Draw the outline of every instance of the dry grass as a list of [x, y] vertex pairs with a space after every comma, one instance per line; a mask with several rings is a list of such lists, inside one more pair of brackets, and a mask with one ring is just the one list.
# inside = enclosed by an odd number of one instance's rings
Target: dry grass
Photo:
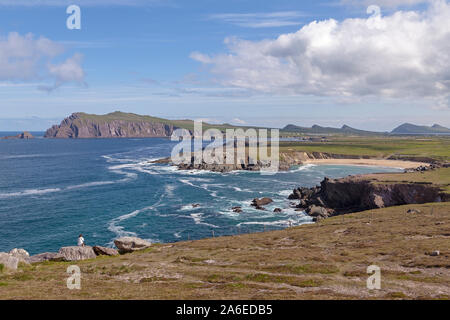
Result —
[[[5, 299], [362, 299], [448, 299], [450, 295], [450, 203], [443, 203], [389, 208], [331, 218], [319, 223], [280, 231], [219, 238], [165, 245], [156, 245], [149, 250], [114, 258], [104, 257], [77, 263], [82, 271], [82, 290], [71, 290], [66, 289], [66, 268], [73, 263], [44, 263], [31, 266], [21, 266], [17, 273], [0, 273], [0, 298]], [[380, 265], [382, 272], [382, 290], [367, 290], [366, 285], [366, 267], [372, 264]], [[420, 209], [422, 213], [409, 215], [405, 212], [412, 207]], [[438, 249], [442, 255], [434, 257], [425, 254]]]

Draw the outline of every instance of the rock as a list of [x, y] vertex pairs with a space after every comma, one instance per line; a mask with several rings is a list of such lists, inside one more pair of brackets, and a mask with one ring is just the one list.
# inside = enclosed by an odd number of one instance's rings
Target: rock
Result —
[[11, 255], [19, 259], [19, 262], [23, 262], [24, 263], [29, 264], [29, 253], [26, 251], [27, 250], [14, 248], [8, 253]]
[[47, 253], [43, 253], [35, 255], [34, 255], [28, 258], [28, 261], [31, 263], [37, 263], [45, 261], [50, 261], [54, 259], [58, 254], [59, 253], [55, 253], [45, 252]]
[[112, 256], [119, 255], [119, 253], [116, 249], [112, 248], [110, 248], [99, 246], [94, 246], [93, 249], [96, 255], [98, 256], [103, 255], [108, 256]]
[[314, 217], [320, 217], [325, 218], [329, 216], [327, 209], [326, 209], [323, 207], [316, 206], [312, 206], [308, 208], [306, 212], [311, 216]]
[[275, 208], [273, 212], [276, 213], [281, 213], [282, 211], [282, 209], [280, 208]]
[[1, 263], [4, 267], [5, 268], [11, 270], [17, 270], [18, 265], [20, 261], [20, 259], [8, 253], [0, 252], [0, 265]]
[[253, 199], [252, 203], [251, 205], [255, 207], [261, 207], [265, 205], [267, 205], [273, 202], [273, 200], [269, 198], [265, 197], [267, 198], [263, 198], [259, 199], [257, 198]]
[[428, 255], [433, 256], [440, 256], [440, 251], [435, 251], [428, 253]]
[[263, 211], [267, 210], [263, 207], [258, 205], [254, 207], [256, 208], [255, 209]]
[[308, 207], [308, 204], [306, 200], [302, 199], [301, 199], [299, 203], [299, 204], [295, 207], [304, 209]]
[[233, 207], [232, 210], [233, 212], [238, 213], [242, 213], [243, 211], [242, 212], [242, 207]]
[[417, 214], [421, 213], [421, 211], [417, 209], [409, 209], [407, 212], [407, 214]]
[[123, 237], [115, 240], [113, 241], [121, 254], [128, 253], [136, 251], [145, 249], [151, 247], [151, 243], [145, 240], [135, 237]]
[[192, 204], [192, 208], [197, 208], [201, 206], [200, 204]]
[[96, 255], [92, 247], [88, 246], [73, 246], [69, 247], [64, 247], [60, 249], [57, 255], [53, 258], [50, 260], [57, 261], [78, 261], [83, 260], [92, 259], [96, 258]]

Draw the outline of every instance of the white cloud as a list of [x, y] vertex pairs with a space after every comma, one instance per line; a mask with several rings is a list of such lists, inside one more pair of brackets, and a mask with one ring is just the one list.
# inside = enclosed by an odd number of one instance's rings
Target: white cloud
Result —
[[305, 16], [301, 12], [295, 11], [281, 11], [283, 12], [259, 13], [237, 13], [215, 14], [210, 16], [210, 19], [222, 21], [231, 24], [243, 27], [256, 28], [279, 27], [299, 25], [301, 24], [299, 18]]
[[244, 125], [248, 123], [244, 120], [238, 118], [234, 118], [232, 121], [232, 123], [240, 125]]
[[6, 38], [0, 38], [0, 81], [13, 82], [24, 82], [46, 80], [53, 80], [55, 83], [54, 88], [58, 87], [65, 83], [70, 82], [84, 83], [84, 72], [81, 66], [81, 56], [77, 54], [60, 64], [53, 64], [52, 60], [60, 55], [65, 51], [63, 46], [46, 38], [42, 37], [36, 39], [31, 33], [23, 36], [15, 32], [11, 32]]
[[448, 101], [450, 89], [450, 4], [442, 0], [433, 2], [425, 12], [399, 11], [384, 17], [380, 16], [364, 19], [349, 19], [339, 22], [333, 19], [312, 22], [295, 33], [283, 34], [274, 40], [248, 41], [233, 38], [225, 39], [229, 52], [212, 56], [199, 53], [190, 54], [192, 58], [210, 67], [211, 71], [224, 86], [231, 86], [273, 94], [305, 94], [344, 97], [360, 97], [369, 96], [399, 98], [432, 98], [433, 102], [442, 105], [442, 101]]

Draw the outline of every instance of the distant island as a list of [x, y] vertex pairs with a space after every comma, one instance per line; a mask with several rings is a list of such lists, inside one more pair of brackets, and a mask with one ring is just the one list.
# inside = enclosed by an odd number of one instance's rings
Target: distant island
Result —
[[395, 129], [390, 133], [393, 134], [425, 134], [423, 135], [429, 134], [433, 135], [446, 134], [450, 134], [450, 129], [437, 124], [435, 124], [431, 127], [427, 126], [421, 126], [408, 123], [405, 123]]
[[[74, 113], [70, 116], [64, 119], [59, 125], [55, 125], [48, 129], [45, 134], [44, 138], [135, 138], [170, 137], [175, 129], [186, 129], [192, 132], [194, 128], [194, 120], [171, 120], [155, 117], [117, 111], [112, 113], [101, 115], [82, 113]], [[281, 136], [317, 135], [370, 136], [407, 135], [443, 135], [450, 134], [450, 129], [436, 124], [430, 127], [404, 123], [390, 132], [377, 132], [358, 129], [345, 125], [340, 128], [324, 127], [317, 125], [310, 127], [304, 127], [290, 124], [280, 130]], [[234, 126], [230, 124], [213, 124], [203, 123], [203, 128], [206, 130], [210, 128], [216, 128], [223, 131], [227, 129], [235, 129], [240, 128], [245, 129], [250, 128], [245, 126]], [[32, 137], [28, 132], [25, 137]]]
[[0, 139], [32, 139], [35, 137], [32, 134], [26, 131], [14, 136], [9, 136], [1, 137]]

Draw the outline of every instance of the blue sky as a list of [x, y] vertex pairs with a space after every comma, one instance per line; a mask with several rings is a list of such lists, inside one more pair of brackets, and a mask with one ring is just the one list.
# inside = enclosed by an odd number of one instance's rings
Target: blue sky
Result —
[[[440, 17], [434, 17], [428, 1], [412, 0], [376, 1], [338, 0], [332, 1], [190, 0], [110, 0], [85, 1], [43, 0], [0, 0], [0, 130], [42, 130], [73, 112], [105, 113], [117, 110], [177, 119], [192, 118], [215, 122], [281, 127], [287, 124], [340, 126], [344, 124], [374, 130], [389, 130], [404, 122], [450, 125], [450, 114], [448, 106], [449, 66], [445, 61], [438, 65], [429, 62], [431, 53], [419, 51], [414, 45], [424, 39], [411, 39], [411, 49], [390, 48], [395, 39], [381, 44], [381, 54], [373, 48], [379, 48], [379, 34], [363, 34], [355, 20], [366, 22], [370, 16], [366, 11], [369, 4], [381, 5], [383, 31], [389, 38], [397, 30], [403, 30], [401, 35], [421, 34], [427, 30], [406, 29], [418, 19], [405, 14], [397, 19], [398, 11], [423, 13], [430, 30], [437, 27], [444, 31], [449, 26], [442, 22], [449, 3], [441, 0]], [[81, 30], [66, 29], [66, 6], [77, 3], [81, 9]], [[325, 46], [320, 38], [327, 39], [320, 26], [320, 21], [339, 24], [331, 33], [337, 37]], [[445, 31], [432, 45], [437, 45], [435, 52], [446, 52], [447, 48], [437, 44], [447, 39]], [[374, 40], [363, 48], [354, 43], [357, 36]], [[411, 57], [411, 65], [399, 67], [402, 57]], [[360, 67], [373, 63], [379, 66], [375, 72]], [[42, 36], [47, 42], [39, 42]]]

